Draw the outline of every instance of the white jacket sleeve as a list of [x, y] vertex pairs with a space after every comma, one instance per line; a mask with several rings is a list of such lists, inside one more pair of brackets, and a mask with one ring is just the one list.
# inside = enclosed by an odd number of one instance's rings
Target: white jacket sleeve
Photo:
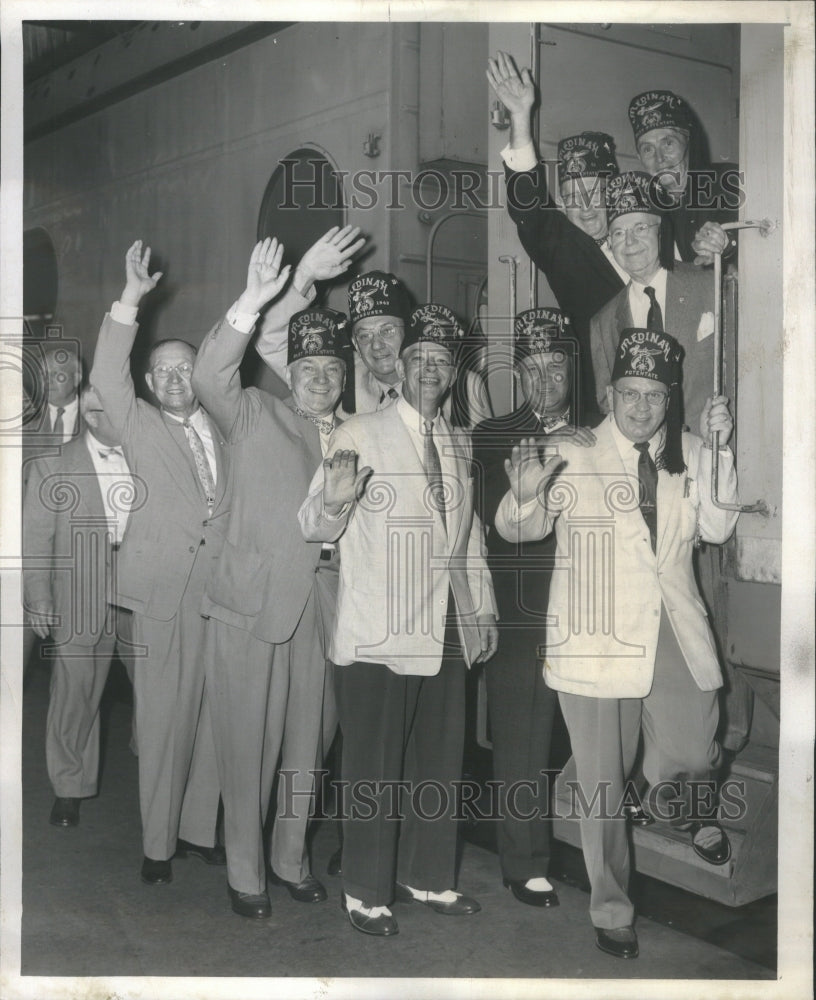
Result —
[[[713, 451], [703, 446], [701, 439], [692, 436], [689, 448], [689, 475], [693, 475], [691, 465], [694, 460], [696, 467], [696, 479], [698, 491], [698, 531], [702, 540], [714, 544], [721, 544], [728, 540], [734, 530], [739, 515], [738, 511], [724, 510], [714, 505], [711, 489], [711, 479]], [[721, 449], [717, 454], [718, 464], [718, 498], [720, 502], [735, 504], [739, 502], [734, 456], [730, 448]]]

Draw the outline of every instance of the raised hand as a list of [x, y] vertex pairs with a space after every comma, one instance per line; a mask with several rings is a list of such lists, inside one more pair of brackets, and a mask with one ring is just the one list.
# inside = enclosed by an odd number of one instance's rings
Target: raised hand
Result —
[[552, 456], [542, 463], [539, 453], [538, 445], [535, 438], [524, 438], [512, 450], [510, 458], [504, 461], [504, 465], [516, 503], [519, 507], [543, 494], [547, 482], [564, 462], [559, 455]]
[[366, 481], [373, 471], [368, 465], [357, 472], [358, 454], [352, 450], [338, 450], [330, 457], [326, 457], [323, 462], [324, 483], [323, 490], [323, 501], [324, 511], [331, 516], [337, 516], [344, 507], [358, 499], [362, 494]]
[[693, 264], [704, 265], [713, 264], [714, 253], [721, 253], [728, 247], [729, 239], [727, 233], [720, 224], [714, 221], [707, 221], [696, 234], [691, 245], [696, 254]]
[[525, 68], [520, 75], [513, 59], [508, 53], [498, 51], [495, 59], [488, 59], [487, 78], [492, 89], [511, 115], [529, 119], [529, 114], [535, 100], [535, 87], [529, 69]]
[[126, 283], [125, 288], [119, 300], [123, 305], [138, 306], [142, 298], [155, 287], [164, 272], [159, 272], [149, 275], [149, 265], [151, 254], [151, 247], [143, 247], [143, 240], [136, 240], [128, 250], [126, 254]]
[[346, 270], [353, 258], [365, 244], [366, 237], [357, 238], [360, 232], [359, 227], [346, 226], [342, 228], [334, 226], [315, 242], [304, 254], [297, 266], [294, 278], [295, 288], [306, 295], [314, 281], [327, 280], [338, 276]]
[[733, 420], [728, 407], [728, 399], [724, 396], [718, 396], [707, 400], [702, 412], [700, 420], [700, 431], [704, 442], [708, 447], [712, 447], [714, 433], [719, 431], [719, 447], [724, 447], [727, 443], [733, 430]]
[[250, 259], [247, 274], [247, 286], [236, 304], [239, 311], [251, 314], [259, 312], [267, 302], [276, 297], [288, 279], [291, 266], [281, 267], [284, 248], [277, 239], [268, 237], [254, 246]]

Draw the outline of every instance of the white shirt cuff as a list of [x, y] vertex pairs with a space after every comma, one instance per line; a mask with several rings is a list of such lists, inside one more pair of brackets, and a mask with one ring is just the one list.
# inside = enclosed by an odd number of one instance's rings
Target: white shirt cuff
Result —
[[251, 334], [258, 319], [259, 313], [251, 314], [239, 311], [237, 310], [237, 302], [231, 306], [226, 315], [226, 319], [228, 324], [239, 332], [246, 335]]
[[529, 142], [525, 146], [513, 149], [509, 144], [501, 150], [500, 155], [505, 163], [512, 171], [519, 172], [528, 171], [534, 169], [537, 162], [533, 143]]
[[112, 304], [110, 311], [110, 316], [114, 321], [124, 325], [133, 325], [136, 321], [138, 311], [138, 307], [125, 305], [118, 301]]

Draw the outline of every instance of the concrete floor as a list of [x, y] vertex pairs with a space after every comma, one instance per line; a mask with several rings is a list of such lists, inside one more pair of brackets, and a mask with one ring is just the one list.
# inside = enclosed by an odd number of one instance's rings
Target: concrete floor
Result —
[[[107, 735], [100, 795], [82, 803], [80, 827], [64, 830], [48, 825], [52, 794], [45, 768], [44, 731], [48, 693], [48, 667], [37, 664], [31, 668], [24, 697], [23, 792], [24, 850], [23, 865], [22, 974], [26, 976], [442, 977], [552, 979], [696, 979], [773, 980], [776, 973], [763, 965], [649, 919], [639, 918], [640, 959], [626, 962], [606, 956], [595, 948], [586, 893], [572, 881], [557, 883], [561, 906], [550, 911], [521, 906], [502, 885], [496, 855], [472, 843], [464, 843], [459, 889], [479, 898], [483, 912], [468, 918], [446, 918], [418, 905], [394, 905], [401, 933], [388, 940], [366, 937], [354, 931], [339, 908], [340, 882], [324, 876], [326, 861], [338, 842], [331, 823], [318, 828], [313, 844], [314, 872], [326, 881], [330, 899], [321, 905], [295, 904], [281, 887], [271, 887], [273, 917], [257, 924], [234, 915], [229, 908], [224, 869], [208, 867], [195, 858], [173, 862], [174, 880], [171, 885], [150, 887], [140, 881], [141, 848], [137, 793], [137, 761], [128, 749], [130, 714], [125, 677], [116, 668], [104, 703]], [[471, 982], [470, 996], [482, 992]]]

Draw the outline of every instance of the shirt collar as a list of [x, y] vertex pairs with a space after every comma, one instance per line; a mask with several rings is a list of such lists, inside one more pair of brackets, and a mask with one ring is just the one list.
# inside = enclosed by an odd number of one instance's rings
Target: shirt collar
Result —
[[658, 300], [665, 301], [666, 285], [668, 272], [661, 266], [651, 280], [645, 283], [641, 283], [633, 279], [631, 283], [634, 290], [643, 298], [647, 298], [645, 291], [645, 287], [652, 287], [655, 291]]
[[[613, 439], [622, 458], [637, 454], [634, 443], [622, 433], [618, 427], [614, 418], [614, 414], [610, 412], [607, 418], [609, 422]], [[662, 451], [665, 438], [665, 422], [658, 429], [649, 441], [649, 451], [654, 461]]]
[[97, 439], [92, 433], [90, 429], [86, 429], [85, 434], [86, 443], [89, 449], [98, 453], [105, 453], [106, 456], [112, 452], [123, 457], [123, 451], [121, 446], [109, 445], [104, 444]]
[[[199, 424], [203, 415], [202, 407], [199, 405], [197, 408], [189, 417], [190, 422], [194, 424]], [[162, 408], [161, 411], [164, 416], [177, 423], [183, 424], [186, 418], [181, 417]]]
[[[395, 405], [400, 416], [407, 428], [417, 434], [422, 434], [424, 430], [425, 419], [401, 394]], [[431, 423], [434, 431], [445, 433], [449, 432], [443, 413], [440, 408], [436, 413]]]

